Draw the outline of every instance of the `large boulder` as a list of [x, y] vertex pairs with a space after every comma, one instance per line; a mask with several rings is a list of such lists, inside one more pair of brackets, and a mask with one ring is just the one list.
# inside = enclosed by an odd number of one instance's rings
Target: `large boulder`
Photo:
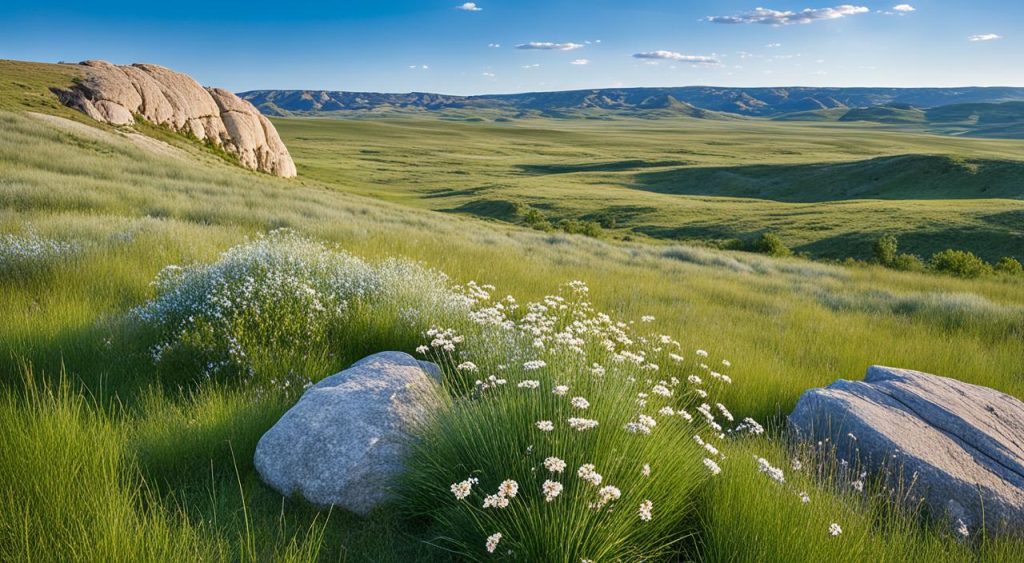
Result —
[[1024, 529], [1024, 402], [989, 388], [911, 370], [871, 366], [863, 381], [839, 380], [827, 387], [805, 391], [789, 419], [790, 426], [801, 438], [816, 440], [830, 439], [843, 459], [853, 462], [857, 460], [876, 470], [886, 467], [892, 479], [901, 478], [924, 498], [932, 515], [948, 516], [956, 529], [973, 533], [983, 526], [991, 533], [1021, 533]]
[[416, 425], [422, 423], [440, 403], [439, 379], [440, 371], [435, 364], [419, 361], [402, 352], [382, 352], [362, 359], [347, 369], [323, 380], [305, 391], [300, 400], [259, 440], [254, 457], [255, 466], [263, 481], [285, 496], [299, 496], [316, 505], [324, 507], [334, 505], [359, 514], [366, 514], [387, 498], [393, 478], [402, 472], [407, 443]]
[[225, 151], [238, 157], [240, 163], [247, 168], [283, 177], [293, 177], [297, 174], [294, 162], [272, 123], [262, 115], [252, 104], [225, 90], [205, 88], [187, 75], [153, 64], [116, 65], [103, 61], [90, 60], [80, 64], [81, 79], [69, 90], [58, 92], [63, 103], [85, 113], [96, 120], [120, 126], [133, 125], [136, 116], [177, 131], [188, 132], [200, 139], [222, 147]]

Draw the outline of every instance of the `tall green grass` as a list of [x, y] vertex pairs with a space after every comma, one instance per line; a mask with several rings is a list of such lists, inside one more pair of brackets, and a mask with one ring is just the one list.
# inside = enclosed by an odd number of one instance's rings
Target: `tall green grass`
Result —
[[[446, 558], [434, 526], [400, 518], [401, 507], [387, 507], [366, 519], [286, 501], [258, 481], [250, 457], [259, 437], [295, 399], [294, 390], [258, 395], [224, 381], [183, 389], [164, 384], [154, 371], [149, 351], [161, 336], [122, 322], [131, 310], [159, 297], [160, 288], [150, 283], [171, 264], [203, 270], [226, 250], [282, 226], [339, 248], [380, 269], [388, 257], [416, 260], [450, 275], [455, 284], [474, 279], [494, 284], [524, 300], [539, 299], [565, 280], [587, 280], [595, 306], [618, 317], [656, 316], [650, 329], [676, 335], [688, 350], [705, 343], [713, 356], [728, 355], [736, 385], [722, 389], [722, 399], [738, 418], [749, 415], [762, 421], [789, 412], [802, 390], [843, 377], [858, 377], [870, 363], [898, 365], [950, 376], [1024, 396], [1019, 374], [1024, 362], [1018, 311], [1024, 304], [1024, 286], [1001, 279], [962, 280], [869, 268], [853, 269], [685, 247], [676, 249], [537, 233], [385, 204], [341, 193], [341, 187], [304, 179], [288, 182], [249, 173], [181, 147], [175, 155], [151, 151], [117, 134], [56, 124], [19, 114], [0, 113], [0, 233], [78, 244], [80, 251], [14, 275], [0, 268], [0, 390], [3, 394], [0, 431], [13, 437], [0, 445], [3, 473], [1, 559], [41, 558], [167, 560], [172, 545], [190, 559], [261, 560], [280, 558], [390, 561]], [[818, 539], [825, 512], [810, 521], [781, 500], [741, 455], [723, 449], [733, 462], [699, 496], [681, 495], [683, 510], [697, 511], [707, 522], [680, 521], [674, 533], [696, 542], [682, 541], [684, 558], [749, 560], [806, 553], [785, 540], [789, 524], [806, 526], [805, 540]], [[402, 326], [403, 298], [356, 310], [348, 321], [369, 331], [329, 342], [336, 359], [311, 371], [329, 372], [364, 354], [386, 348], [412, 349], [428, 317]], [[850, 552], [917, 559], [935, 554], [931, 531], [896, 535], [852, 516], [839, 539], [860, 537], [866, 545], [900, 539], [905, 550]], [[1011, 560], [1020, 556], [1012, 542], [996, 542], [956, 553]], [[444, 489], [469, 475], [441, 465], [431, 483]], [[500, 424], [511, 425], [500, 410], [465, 404]], [[844, 560], [844, 543], [808, 554]], [[523, 434], [511, 433], [492, 447], [522, 447]], [[469, 533], [455, 544], [480, 551], [482, 537]], [[468, 434], [473, 426], [455, 413], [448, 423]], [[751, 518], [752, 505], [778, 501], [769, 512]], [[23, 364], [35, 366], [31, 384], [23, 377]], [[497, 480], [503, 468], [490, 465], [487, 478]], [[510, 402], [510, 413], [533, 414]], [[758, 455], [771, 456], [771, 448], [756, 446]], [[62, 367], [70, 384], [60, 392]], [[377, 310], [388, 323], [372, 323]], [[514, 532], [502, 540], [514, 546]], [[439, 453], [458, 448], [449, 442]]]

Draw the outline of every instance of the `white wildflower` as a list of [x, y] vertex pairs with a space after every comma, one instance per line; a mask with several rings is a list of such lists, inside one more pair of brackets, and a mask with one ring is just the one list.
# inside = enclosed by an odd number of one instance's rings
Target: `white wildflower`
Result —
[[546, 479], [542, 486], [542, 491], [544, 494], [545, 501], [550, 502], [554, 500], [563, 491], [563, 485], [558, 482]]
[[645, 463], [642, 467], [641, 472], [642, 476], [645, 477], [649, 477], [651, 474], [651, 469], [650, 465]]
[[548, 471], [556, 473], [560, 473], [565, 470], [566, 465], [565, 461], [557, 457], [552, 456], [545, 459], [544, 462], [544, 466]]
[[642, 521], [650, 521], [652, 518], [653, 503], [649, 500], [644, 500], [641, 504], [639, 508], [639, 516]]
[[496, 549], [499, 543], [502, 538], [502, 534], [500, 532], [491, 535], [487, 538], [486, 543], [486, 548], [489, 553], [493, 553]]
[[645, 315], [641, 317], [641, 322], [645, 323], [649, 323], [654, 321], [656, 317], [649, 315]]
[[569, 426], [578, 431], [582, 431], [592, 429], [598, 426], [598, 421], [591, 419], [573, 417], [568, 419]]
[[575, 397], [571, 399], [571, 405], [575, 408], [583, 410], [587, 409], [591, 405], [585, 398], [581, 397]]
[[652, 388], [652, 393], [666, 397], [672, 397], [672, 391], [665, 386], [660, 384], [656, 385]]
[[577, 476], [595, 486], [599, 486], [603, 479], [603, 477], [598, 473], [596, 471], [595, 465], [591, 464], [584, 464], [577, 470]]
[[523, 363], [523, 369], [527, 371], [537, 370], [546, 367], [546, 362], [542, 360], [533, 360]]
[[550, 432], [554, 430], [554, 426], [552, 421], [548, 421], [544, 420], [545, 421], [538, 421], [534, 424], [538, 429], [544, 432]]
[[509, 498], [500, 494], [496, 494], [492, 495], [487, 495], [484, 500], [483, 507], [484, 509], [493, 507], [500, 508], [504, 508], [508, 506], [509, 502]]
[[714, 461], [708, 458], [704, 458], [703, 461], [704, 465], [708, 468], [712, 475], [717, 475], [721, 473], [721, 469], [718, 464]]
[[570, 388], [566, 385], [557, 385], [552, 389], [552, 393], [559, 396], [563, 396], [567, 394]]
[[829, 534], [834, 537], [839, 535], [843, 532], [839, 524], [832, 522], [829, 527]]
[[783, 471], [779, 468], [773, 467], [765, 458], [757, 457], [757, 461], [760, 471], [779, 483], [784, 483], [785, 479]]
[[535, 389], [540, 386], [540, 382], [537, 380], [525, 380], [518, 383], [517, 386], [518, 388], [529, 389]]
[[460, 482], [452, 484], [450, 488], [451, 491], [457, 499], [461, 500], [467, 498], [471, 491], [472, 486], [479, 481], [475, 478], [470, 478]]
[[519, 486], [517, 482], [513, 480], [504, 480], [499, 486], [498, 494], [501, 496], [505, 496], [509, 498], [513, 498], [517, 495]]
[[699, 349], [695, 352], [697, 356], [706, 358], [709, 355], [708, 352], [702, 349]]

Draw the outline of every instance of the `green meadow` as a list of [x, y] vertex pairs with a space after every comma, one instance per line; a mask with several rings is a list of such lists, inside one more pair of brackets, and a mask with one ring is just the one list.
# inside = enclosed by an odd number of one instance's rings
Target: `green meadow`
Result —
[[295, 156], [302, 176], [342, 186], [347, 191], [429, 209], [518, 223], [532, 207], [555, 225], [561, 220], [597, 221], [610, 237], [722, 244], [753, 239], [765, 232], [776, 233], [789, 247], [819, 259], [870, 258], [873, 242], [886, 233], [897, 235], [905, 251], [925, 257], [947, 248], [967, 249], [992, 262], [1005, 255], [1024, 260], [1024, 141], [969, 139], [907, 132], [893, 127], [872, 124], [781, 122], [753, 119], [723, 121], [691, 118], [631, 119], [528, 119], [497, 122], [401, 116], [354, 119], [277, 118], [274, 122]]
[[[364, 518], [283, 498], [262, 484], [251, 463], [257, 440], [298, 397], [296, 388], [262, 387], [227, 378], [203, 380], [190, 364], [153, 365], [159, 327], [136, 323], [133, 311], [162, 294], [154, 281], [165, 267], [216, 264], [222, 253], [279, 228], [386, 272], [391, 257], [446, 275], [452, 285], [476, 281], [524, 301], [540, 299], [572, 280], [586, 281], [594, 307], [626, 321], [652, 315], [651, 329], [677, 338], [687, 353], [700, 348], [731, 362], [732, 383], [719, 394], [738, 419], [751, 416], [769, 428], [766, 436], [725, 441], [721, 475], [684, 468], [672, 522], [658, 524], [673, 541], [638, 536], [635, 558], [668, 560], [1003, 561], [1024, 559], [1024, 544], [1012, 539], [955, 539], [946, 526], [874, 496], [858, 496], [829, 478], [793, 472], [785, 489], [758, 472], [754, 455], [786, 468], [793, 453], [775, 436], [803, 390], [842, 378], [859, 378], [870, 364], [894, 365], [945, 375], [1024, 397], [1024, 284], [1009, 275], [967, 279], [866, 266], [852, 267], [689, 245], [772, 231], [797, 250], [819, 257], [868, 256], [879, 233], [895, 232], [905, 250], [925, 255], [948, 247], [969, 249], [984, 257], [1021, 256], [1020, 142], [947, 138], [829, 124], [533, 120], [521, 123], [460, 123], [429, 119], [275, 120], [299, 167], [299, 179], [283, 180], [242, 170], [202, 147], [152, 128], [169, 145], [84, 122], [39, 93], [39, 75], [7, 63], [0, 67], [0, 92], [27, 92], [6, 98], [0, 116], [0, 470], [0, 560], [402, 561], [454, 559], [441, 540], [468, 533], [460, 516], [434, 513], [433, 497], [414, 491], [413, 513], [399, 501]], [[373, 351], [412, 350], [424, 340], [420, 326], [394, 321], [422, 296], [389, 290], [315, 335], [321, 356], [276, 354], [275, 334], [292, 336], [284, 322], [246, 325], [264, 356], [258, 372], [270, 379], [296, 373], [315, 382]], [[482, 447], [521, 442], [508, 419], [525, 407], [515, 402], [506, 410], [468, 407], [441, 421], [420, 459], [452, 460], [475, 421], [491, 421], [499, 439], [476, 436]], [[528, 229], [510, 212], [518, 203], [541, 211], [553, 220], [609, 214], [616, 220], [600, 238]], [[535, 550], [588, 532], [555, 522]], [[642, 453], [661, 460], [693, 448], [689, 441]], [[605, 396], [599, 412], [618, 417], [626, 408]], [[424, 468], [410, 485], [435, 482]], [[933, 174], [926, 187], [912, 181], [914, 174]], [[842, 536], [827, 535], [832, 522], [842, 523]], [[282, 304], [279, 320], [296, 320]], [[796, 492], [808, 492], [813, 502], [802, 504]]]

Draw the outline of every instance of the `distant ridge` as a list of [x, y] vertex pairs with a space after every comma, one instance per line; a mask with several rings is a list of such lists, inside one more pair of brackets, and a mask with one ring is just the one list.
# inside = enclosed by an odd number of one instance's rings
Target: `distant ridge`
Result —
[[740, 88], [704, 86], [656, 88], [616, 88], [492, 95], [464, 96], [417, 92], [407, 93], [387, 93], [309, 90], [253, 90], [238, 94], [268, 115], [313, 114], [332, 112], [382, 112], [392, 110], [440, 111], [445, 110], [491, 110], [514, 114], [558, 116], [582, 112], [669, 112], [705, 118], [720, 118], [727, 114], [756, 117], [775, 117], [790, 113], [881, 106], [931, 108], [953, 104], [997, 103], [1011, 101], [1024, 101], [1024, 87], [900, 88], [846, 88], [778, 87]]

